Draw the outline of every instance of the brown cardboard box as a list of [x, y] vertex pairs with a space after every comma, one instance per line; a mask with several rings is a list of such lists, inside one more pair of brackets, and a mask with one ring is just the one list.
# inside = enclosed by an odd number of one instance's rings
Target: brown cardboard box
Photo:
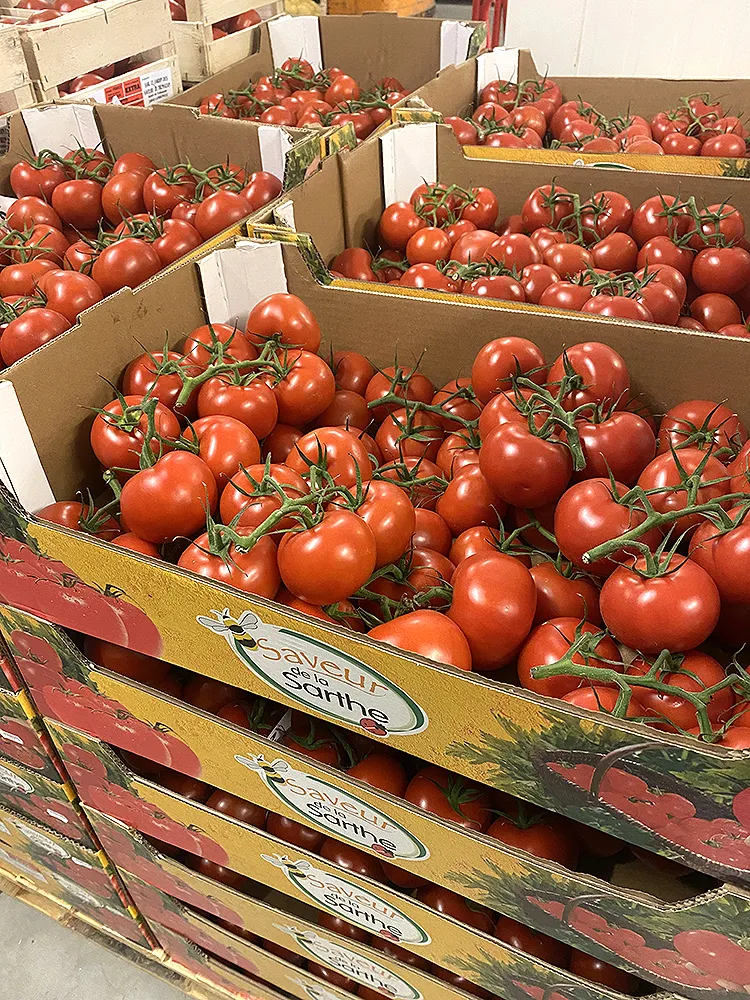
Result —
[[[554, 80], [561, 88], [564, 100], [583, 99], [607, 117], [639, 115], [649, 121], [657, 113], [679, 106], [681, 98], [707, 93], [721, 101], [727, 114], [740, 113], [750, 106], [750, 81], [743, 79], [692, 80], [578, 76], [574, 77], [554, 76]], [[445, 67], [436, 77], [414, 92], [399, 115], [402, 120], [426, 120], [421, 110], [426, 106], [442, 117], [471, 115], [483, 86], [492, 79], [506, 79], [514, 82], [541, 79], [545, 74], [538, 69], [530, 52], [525, 49], [501, 49], [472, 58], [461, 64]], [[619, 164], [632, 169], [692, 174], [734, 175], [747, 172], [747, 160], [729, 160], [713, 157], [686, 157], [643, 154], [617, 154], [583, 153], [563, 148], [538, 150], [503, 149], [490, 147], [466, 147], [467, 155], [488, 159], [547, 164], [552, 167], [577, 164]]]
[[186, 90], [170, 103], [197, 107], [205, 96], [241, 89], [262, 75], [270, 74], [289, 57], [304, 55], [316, 69], [338, 66], [362, 85], [372, 84], [385, 76], [395, 76], [408, 90], [414, 90], [433, 78], [440, 69], [453, 63], [459, 63], [481, 50], [486, 32], [485, 24], [475, 22], [461, 22], [415, 17], [399, 17], [393, 13], [371, 13], [324, 17], [282, 18], [263, 23], [252, 30], [257, 32], [256, 48], [253, 54], [212, 75], [210, 79]]

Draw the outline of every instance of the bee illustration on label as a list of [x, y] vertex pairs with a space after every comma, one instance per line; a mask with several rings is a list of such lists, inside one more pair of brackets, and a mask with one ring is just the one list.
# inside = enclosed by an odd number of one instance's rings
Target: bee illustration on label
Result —
[[217, 634], [225, 637], [231, 646], [236, 645], [253, 650], [258, 649], [258, 644], [251, 632], [259, 627], [260, 621], [252, 611], [245, 611], [236, 620], [230, 613], [229, 608], [225, 608], [220, 612], [212, 608], [211, 614], [216, 618], [211, 618], [204, 616], [197, 616], [197, 622]]
[[237, 760], [252, 770], [262, 772], [269, 782], [273, 782], [280, 785], [286, 784], [287, 780], [285, 774], [291, 769], [289, 763], [282, 759], [277, 759], [271, 762], [266, 761], [263, 755], [235, 756]]
[[271, 855], [261, 854], [262, 859], [294, 876], [299, 880], [303, 880], [308, 877], [312, 871], [313, 867], [310, 862], [304, 859], [293, 860], [284, 855]]

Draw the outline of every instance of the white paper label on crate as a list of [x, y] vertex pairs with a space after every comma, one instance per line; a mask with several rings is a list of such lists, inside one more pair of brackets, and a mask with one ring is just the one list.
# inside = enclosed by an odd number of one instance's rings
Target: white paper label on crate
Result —
[[434, 184], [437, 180], [437, 127], [435, 123], [414, 123], [390, 130], [380, 137], [383, 171], [384, 196], [386, 205], [403, 200], [408, 201], [414, 189], [423, 183]]
[[54, 497], [21, 409], [13, 384], [8, 381], [0, 381], [0, 479], [16, 498], [24, 509], [33, 512], [53, 502]]
[[21, 112], [23, 119], [31, 140], [33, 151], [36, 155], [46, 148], [61, 155], [65, 155], [82, 146], [88, 148], [101, 148], [102, 140], [97, 125], [94, 106], [71, 104], [61, 104], [42, 108], [31, 108]]
[[440, 69], [452, 64], [457, 64], [466, 60], [470, 41], [476, 27], [465, 22], [445, 20], [441, 22], [440, 55]]
[[271, 793], [300, 816], [305, 825], [314, 825], [338, 838], [373, 851], [386, 860], [395, 858], [416, 861], [430, 857], [426, 846], [403, 826], [372, 805], [332, 783], [299, 770], [294, 764], [280, 757], [267, 761], [263, 755], [237, 755], [235, 759], [257, 775]]
[[376, 962], [320, 935], [314, 930], [301, 930], [293, 926], [274, 924], [276, 928], [288, 935], [306, 952], [324, 964], [332, 966], [336, 970], [364, 985], [398, 1000], [421, 1000], [422, 995], [419, 991], [393, 972]]
[[236, 323], [244, 330], [248, 315], [257, 303], [270, 294], [288, 291], [282, 253], [281, 245], [274, 242], [257, 242], [249, 241], [240, 241], [232, 248], [215, 251], [198, 262], [208, 319], [213, 323]]
[[20, 791], [29, 794], [34, 791], [34, 787], [27, 781], [3, 765], [0, 765], [0, 785], [15, 791]]
[[84, 96], [100, 103], [113, 104], [127, 106], [146, 107], [174, 96], [175, 92], [172, 73], [169, 67], [163, 68], [139, 75], [95, 89], [89, 89], [84, 92]]
[[421, 732], [428, 727], [428, 716], [413, 699], [376, 670], [344, 651], [289, 628], [274, 626], [264, 622], [253, 612], [248, 610], [234, 618], [226, 608], [222, 611], [210, 611], [213, 617], [197, 616], [197, 622], [224, 639], [244, 666], [272, 690], [333, 721], [359, 727], [370, 737], [406, 736]]
[[519, 50], [515, 48], [496, 48], [488, 52], [482, 54], [477, 57], [477, 98], [487, 83], [497, 80], [512, 82], [518, 82], [518, 70]]
[[287, 59], [304, 59], [310, 63], [315, 71], [321, 71], [323, 67], [319, 20], [317, 16], [305, 16], [293, 17], [286, 15], [267, 21], [274, 65], [279, 68]]
[[319, 906], [357, 926], [394, 942], [415, 946], [430, 944], [430, 935], [407, 915], [366, 889], [315, 866], [306, 859], [294, 859], [286, 855], [272, 855], [260, 854], [261, 859], [280, 869], [290, 882], [303, 894], [312, 900]]
[[283, 180], [287, 155], [293, 144], [291, 137], [282, 129], [277, 126], [259, 124], [258, 129], [258, 135], [261, 163], [262, 169]]

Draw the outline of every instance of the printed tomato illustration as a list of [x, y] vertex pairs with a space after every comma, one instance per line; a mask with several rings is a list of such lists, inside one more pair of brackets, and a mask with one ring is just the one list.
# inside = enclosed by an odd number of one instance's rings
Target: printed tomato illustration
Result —
[[65, 761], [66, 769], [76, 787], [86, 788], [91, 784], [99, 785], [106, 779], [106, 769], [104, 765], [94, 752], [71, 743], [66, 743], [59, 749]]
[[750, 986], [750, 951], [731, 941], [722, 934], [709, 930], [682, 931], [674, 937], [674, 946], [683, 958], [698, 968], [715, 977], [735, 982], [744, 987]]
[[35, 771], [45, 771], [50, 763], [50, 759], [46, 754], [37, 735], [29, 723], [9, 717], [0, 717], [0, 754]]

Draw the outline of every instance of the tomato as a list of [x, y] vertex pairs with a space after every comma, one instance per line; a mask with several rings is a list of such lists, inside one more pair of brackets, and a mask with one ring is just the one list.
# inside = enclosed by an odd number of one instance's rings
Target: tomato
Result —
[[358, 941], [365, 943], [370, 943], [370, 934], [363, 929], [334, 914], [321, 911], [316, 914], [316, 918], [318, 925], [336, 934]]
[[690, 303], [690, 313], [691, 317], [698, 320], [707, 331], [716, 332], [726, 326], [733, 324], [741, 324], [742, 320], [740, 309], [730, 297], [722, 293], [710, 292], [698, 296]]
[[620, 993], [630, 994], [634, 992], [638, 982], [635, 976], [630, 974], [586, 953], [573, 949], [571, 950], [570, 969], [571, 973], [591, 982], [598, 983]]
[[153, 558], [161, 558], [160, 552], [157, 546], [140, 538], [132, 532], [128, 532], [118, 536], [117, 538], [112, 539], [112, 544]]
[[750, 253], [738, 246], [710, 247], [700, 250], [693, 261], [692, 274], [693, 281], [702, 292], [714, 292], [730, 295], [738, 292], [750, 283]]
[[275, 293], [264, 298], [254, 306], [248, 317], [245, 333], [251, 343], [261, 346], [270, 336], [280, 335], [280, 342], [290, 347], [297, 347], [315, 354], [320, 347], [321, 335], [320, 328], [311, 310], [295, 295], [287, 293]]
[[[533, 673], [535, 667], [553, 664], [568, 655], [571, 646], [576, 637], [576, 633], [594, 635], [598, 634], [599, 628], [587, 622], [571, 617], [563, 617], [548, 620], [534, 629], [524, 643], [518, 655], [517, 668], [519, 681], [523, 687], [550, 697], [562, 697], [571, 691], [583, 686], [589, 686], [591, 682], [575, 676], [562, 674], [538, 680]], [[604, 636], [593, 645], [591, 654], [575, 653], [572, 663], [622, 671], [621, 657], [615, 644], [608, 637]], [[608, 686], [604, 681], [595, 681], [604, 686]]]
[[377, 548], [374, 534], [366, 523], [353, 512], [342, 510], [335, 510], [326, 514], [316, 526], [283, 536], [279, 542], [278, 561], [281, 577], [286, 587], [298, 597], [312, 604], [325, 605], [350, 597], [368, 580], [375, 568]]
[[71, 324], [76, 322], [79, 314], [102, 300], [103, 295], [101, 290], [94, 280], [85, 275], [72, 271], [51, 271], [41, 275], [38, 280], [38, 288], [46, 295], [46, 307], [64, 316]]
[[335, 393], [335, 383], [333, 374], [324, 361], [315, 354], [305, 350], [290, 350], [284, 360], [286, 374], [273, 388], [277, 400], [279, 419], [282, 423], [299, 426], [303, 426], [318, 416], [332, 403]]
[[478, 229], [491, 229], [497, 221], [498, 207], [497, 198], [491, 190], [482, 186], [477, 186], [469, 189], [473, 199], [469, 204], [463, 206], [461, 210], [461, 217], [475, 224]]
[[[452, 261], [463, 264], [480, 262], [485, 260], [487, 251], [496, 246], [499, 238], [495, 232], [479, 229], [475, 229], [466, 233], [462, 233], [453, 245], [450, 256]], [[467, 222], [470, 220], [461, 220]]]
[[183, 386], [183, 380], [178, 373], [172, 374], [158, 374], [158, 367], [165, 361], [178, 362], [186, 377], [196, 375], [200, 370], [199, 366], [189, 364], [179, 352], [171, 351], [165, 356], [163, 352], [144, 353], [132, 360], [126, 369], [122, 381], [122, 391], [124, 395], [135, 395], [155, 397], [166, 408], [188, 416], [195, 416], [195, 394], [192, 394], [187, 403], [177, 408], [176, 404]]
[[350, 279], [364, 281], [379, 281], [378, 276], [372, 268], [373, 257], [369, 251], [363, 248], [347, 248], [333, 259], [329, 266], [330, 270]]
[[591, 287], [587, 285], [581, 285], [566, 281], [560, 280], [551, 284], [541, 292], [538, 304], [546, 307], [574, 311], [580, 311], [585, 303], [591, 299]]
[[234, 225], [251, 214], [253, 210], [243, 194], [222, 188], [208, 195], [199, 205], [195, 217], [194, 224], [203, 239], [207, 240]]
[[[119, 398], [108, 404], [95, 418], [90, 430], [90, 444], [95, 456], [105, 469], [130, 470], [136, 472], [141, 468], [140, 459], [145, 446], [149, 423], [148, 416], [142, 410], [143, 396], [124, 396], [125, 409]], [[158, 435], [170, 441], [176, 440], [180, 435], [180, 425], [174, 414], [157, 401], [153, 412], [154, 429]], [[157, 456], [166, 447], [156, 437], [147, 444], [152, 453]]]
[[181, 536], [191, 536], [201, 530], [205, 523], [207, 510], [213, 513], [217, 507], [218, 497], [215, 477], [207, 465], [197, 456], [179, 450], [165, 455], [151, 467], [138, 472], [124, 484], [121, 497], [122, 522], [140, 537], [157, 545]]
[[231, 702], [237, 693], [236, 689], [229, 685], [211, 678], [206, 678], [199, 675], [191, 675], [183, 690], [183, 700], [192, 705], [204, 711], [214, 714]]
[[605, 237], [592, 247], [590, 252], [591, 266], [618, 273], [635, 271], [639, 247], [632, 238], [624, 232], [614, 232]]
[[708, 638], [718, 621], [720, 606], [719, 593], [713, 580], [701, 566], [684, 556], [672, 556], [667, 573], [652, 578], [641, 575], [647, 566], [642, 556], [638, 558], [632, 567], [619, 566], [603, 585], [600, 597], [600, 610], [605, 624], [618, 640], [645, 654], [658, 654], [663, 648], [678, 652], [695, 648]]
[[570, 194], [565, 188], [553, 184], [540, 187], [531, 192], [524, 203], [521, 212], [525, 225], [529, 231], [545, 226], [556, 228], [569, 216], [572, 210], [572, 200]]
[[493, 298], [508, 301], [516, 301], [521, 302], [525, 301], [525, 292], [522, 284], [514, 278], [508, 275], [491, 275], [466, 282], [462, 290], [464, 294], [480, 297]]
[[508, 846], [528, 853], [538, 858], [545, 859], [575, 871], [580, 850], [565, 819], [551, 814], [537, 813], [527, 817], [524, 812], [520, 812], [515, 819], [503, 815], [494, 821], [487, 831], [487, 835], [493, 837]]
[[442, 914], [485, 933], [492, 934], [494, 922], [494, 916], [489, 909], [473, 902], [448, 889], [435, 885], [428, 885], [418, 891], [416, 897], [419, 902]]
[[409, 202], [401, 201], [387, 206], [381, 215], [378, 225], [378, 234], [383, 246], [400, 250], [405, 250], [408, 243], [412, 236], [421, 229], [426, 227], [427, 223], [419, 217]]
[[27, 232], [39, 224], [48, 226], [58, 230], [62, 230], [62, 222], [57, 212], [45, 201], [41, 197], [26, 196], [12, 202], [7, 210], [5, 222], [8, 229], [17, 231], [21, 233]]
[[248, 881], [246, 877], [212, 861], [201, 857], [198, 861], [196, 870], [201, 874], [214, 881], [219, 882], [229, 887], [240, 891], [247, 885]]
[[560, 383], [565, 374], [565, 359], [574, 373], [580, 376], [581, 382], [580, 388], [574, 389], [565, 396], [564, 404], [566, 409], [574, 409], [586, 403], [618, 403], [630, 389], [630, 382], [628, 370], [624, 359], [615, 351], [607, 345], [595, 342], [574, 344], [555, 360], [549, 372], [549, 383], [553, 388]]
[[[197, 410], [200, 417], [206, 417], [220, 414], [237, 420], [246, 426], [259, 439], [267, 437], [278, 423], [278, 404], [272, 388], [262, 379], [240, 380], [236, 382], [231, 374], [227, 374], [214, 377], [204, 382], [197, 395]], [[168, 378], [179, 378], [177, 375]]]
[[581, 576], [567, 576], [553, 562], [545, 561], [532, 566], [529, 570], [535, 585], [537, 595], [536, 610], [533, 625], [539, 625], [552, 619], [565, 618], [585, 619], [594, 625], [601, 625], [601, 619], [599, 611], [599, 591], [593, 581]]
[[381, 882], [383, 881], [383, 870], [379, 860], [352, 846], [338, 842], [332, 838], [327, 838], [319, 851], [320, 856], [340, 868], [358, 875]]
[[105, 217], [114, 224], [146, 210], [143, 195], [144, 173], [135, 171], [126, 171], [114, 172], [103, 188], [101, 194], [102, 211]]
[[681, 449], [687, 446], [713, 452], [723, 448], [731, 455], [732, 449], [748, 440], [748, 430], [738, 416], [727, 405], [707, 400], [690, 400], [676, 405], [668, 410], [662, 419], [659, 431], [659, 454], [666, 452], [673, 448]]
[[37, 349], [71, 328], [71, 322], [63, 315], [47, 308], [33, 307], [8, 323], [0, 336], [0, 356], [5, 365], [9, 366]]
[[[693, 693], [701, 692], [724, 680], [726, 675], [724, 668], [715, 658], [696, 650], [685, 652], [684, 657], [676, 657], [676, 669], [666, 668], [658, 672], [658, 679], [671, 686]], [[683, 731], [693, 729], [699, 725], [696, 709], [689, 701], [674, 694], [646, 688], [636, 688], [634, 693], [644, 710], [641, 714], [657, 716], [667, 722], [666, 728], [676, 728]], [[734, 694], [731, 688], [724, 688], [713, 695], [706, 709], [711, 725], [717, 725], [729, 716], [734, 702]], [[646, 675], [651, 665], [638, 656], [630, 665], [627, 672], [634, 675]]]
[[67, 180], [55, 186], [51, 198], [52, 206], [63, 222], [77, 229], [96, 229], [102, 214], [102, 185], [95, 180], [83, 179]]
[[218, 415], [203, 417], [189, 425], [182, 436], [186, 441], [199, 444], [199, 455], [214, 474], [219, 490], [223, 489], [229, 480], [243, 468], [260, 463], [260, 447], [256, 436], [246, 425], [231, 417]]
[[121, 239], [102, 250], [94, 261], [90, 277], [100, 286], [104, 295], [109, 295], [125, 287], [134, 287], [154, 276], [162, 267], [160, 259], [154, 248], [139, 239], [129, 237]]
[[[719, 460], [712, 456], [707, 457], [697, 447], [681, 447], [679, 451], [660, 454], [644, 469], [636, 484], [646, 490], [663, 490], [648, 497], [656, 512], [665, 513], [683, 510], [688, 502], [687, 492], [681, 485], [684, 474], [694, 479], [700, 466], [699, 481], [702, 485], [697, 489], [695, 502], [699, 504], [722, 497], [728, 490], [729, 483], [726, 469]], [[703, 519], [701, 514], [687, 514], [672, 523], [673, 531], [681, 533], [696, 527]]]
[[317, 851], [325, 839], [324, 835], [297, 822], [275, 813], [269, 812], [266, 824], [266, 831], [273, 837], [297, 847], [310, 851]]
[[289, 468], [301, 475], [309, 475], [314, 466], [326, 471], [335, 484], [351, 488], [356, 487], [357, 482], [368, 482], [372, 477], [373, 468], [365, 446], [354, 433], [339, 427], [322, 427], [306, 433], [297, 441], [287, 457], [286, 463]]
[[408, 784], [408, 779], [398, 754], [385, 751], [373, 751], [356, 764], [347, 770], [347, 775], [398, 797], [403, 797]]
[[142, 192], [145, 210], [150, 213], [155, 213], [162, 216], [169, 216], [179, 204], [190, 202], [194, 198], [196, 187], [195, 181], [187, 170], [178, 168], [174, 170], [165, 168], [155, 170], [145, 178]]
[[[743, 603], [750, 602], [750, 576], [748, 572], [748, 556], [750, 552], [750, 526], [746, 518], [729, 530], [721, 531], [709, 520], [704, 520], [690, 538], [689, 556], [710, 575], [717, 587], [723, 603]], [[729, 515], [734, 521], [742, 512], [742, 507], [736, 507], [729, 511]]]
[[530, 341], [517, 337], [506, 337], [491, 341], [483, 346], [477, 354], [472, 367], [471, 382], [477, 396], [483, 404], [488, 403], [494, 395], [511, 387], [511, 379], [518, 370], [526, 377], [536, 382], [542, 383], [546, 375], [544, 358], [539, 348]]
[[483, 831], [489, 826], [491, 817], [489, 791], [481, 786], [467, 781], [463, 778], [433, 765], [429, 765], [420, 769], [410, 781], [403, 798], [418, 808], [470, 830]]
[[44, 520], [61, 525], [73, 531], [81, 531], [107, 540], [111, 540], [121, 533], [118, 523], [113, 517], [101, 517], [96, 510], [89, 505], [76, 501], [60, 501], [46, 506], [36, 512], [36, 516]]
[[195, 778], [184, 775], [176, 771], [171, 771], [164, 769], [159, 776], [158, 783], [163, 787], [172, 791], [181, 798], [196, 802], [203, 803], [212, 795], [212, 788]]
[[681, 207], [679, 199], [671, 195], [658, 194], [643, 201], [635, 211], [630, 229], [631, 234], [641, 248], [651, 237], [662, 236], [672, 237], [685, 235], [690, 225], [691, 218], [686, 209]]
[[636, 298], [625, 295], [613, 294], [603, 291], [590, 298], [582, 307], [582, 312], [614, 318], [630, 320], [641, 323], [654, 323], [653, 315], [647, 307]]
[[419, 507], [415, 512], [415, 525], [412, 536], [412, 544], [416, 547], [428, 548], [441, 553], [447, 556], [452, 543], [452, 535], [449, 527], [442, 517], [434, 511]]
[[451, 125], [459, 145], [477, 145], [479, 140], [479, 134], [476, 125], [472, 122], [457, 116], [446, 116], [443, 123]]
[[63, 166], [48, 155], [43, 154], [35, 161], [21, 160], [12, 167], [9, 177], [9, 181], [14, 194], [19, 198], [30, 196], [37, 197], [49, 202], [55, 187], [67, 179], [67, 175]]
[[426, 609], [408, 613], [377, 626], [368, 633], [370, 637], [437, 662], [447, 664], [463, 670], [472, 670], [472, 657], [468, 642], [461, 629], [442, 613]]
[[573, 465], [570, 450], [556, 437], [541, 438], [529, 430], [528, 425], [517, 422], [507, 422], [498, 425], [487, 434], [482, 443], [479, 467], [491, 490], [502, 500], [511, 505], [526, 508], [541, 507], [558, 499], [566, 489], [573, 470]]
[[[603, 712], [607, 714], [613, 714], [618, 705], [619, 697], [619, 691], [610, 687], [605, 687], [598, 684], [591, 684], [590, 686], [579, 688], [564, 695], [561, 700], [584, 710], [594, 712]], [[646, 711], [642, 704], [637, 698], [631, 696], [624, 717], [641, 719], [646, 715]]]
[[478, 465], [469, 465], [457, 473], [437, 502], [436, 510], [448, 525], [453, 535], [457, 536], [469, 528], [484, 524], [496, 526], [506, 511], [506, 504], [493, 491], [490, 484]]
[[315, 420], [316, 427], [323, 427], [342, 426], [356, 430], [364, 430], [371, 423], [371, 415], [363, 396], [350, 391], [337, 389], [332, 402]]
[[613, 412], [609, 417], [597, 423], [586, 419], [575, 421], [586, 462], [586, 469], [576, 474], [578, 478], [606, 478], [611, 473], [617, 481], [632, 486], [656, 454], [656, 439], [647, 421], [635, 413], [621, 410]]
[[508, 917], [500, 916], [496, 924], [494, 930], [495, 937], [512, 947], [528, 955], [561, 968], [567, 968], [570, 952], [570, 946], [532, 929]]
[[426, 227], [417, 231], [409, 240], [405, 249], [407, 259], [410, 264], [427, 263], [436, 264], [440, 261], [449, 259], [452, 244], [449, 238], [442, 229], [435, 227]]
[[338, 351], [332, 355], [332, 367], [337, 388], [355, 393], [359, 395], [364, 395], [368, 385], [375, 375], [375, 370], [372, 364], [364, 355], [354, 351]]
[[201, 245], [203, 241], [196, 228], [188, 222], [177, 219], [165, 219], [162, 224], [162, 234], [153, 241], [152, 245], [160, 260], [162, 267], [170, 265]]
[[556, 243], [545, 249], [542, 256], [544, 263], [551, 267], [564, 279], [569, 279], [595, 265], [591, 253], [584, 248], [576, 244]]
[[[252, 529], [261, 525], [272, 514], [280, 508], [281, 504], [278, 487], [282, 488], [286, 498], [297, 499], [308, 494], [308, 485], [300, 475], [285, 465], [272, 463], [267, 466], [260, 464], [252, 465], [237, 472], [223, 490], [220, 502], [220, 512], [223, 523], [229, 524], [241, 513], [235, 525]], [[297, 520], [290, 514], [275, 524], [277, 530], [286, 531], [298, 524]], [[261, 485], [266, 475], [275, 485]]]
[[480, 669], [497, 669], [511, 660], [531, 628], [536, 608], [536, 588], [528, 570], [517, 558], [498, 552], [488, 552], [464, 559], [457, 567], [452, 579], [453, 599], [448, 615], [459, 627], [469, 643], [474, 667]]
[[387, 481], [372, 481], [365, 483], [363, 494], [363, 502], [357, 510], [357, 514], [370, 528], [375, 538], [377, 550], [376, 568], [395, 562], [404, 554], [414, 534], [416, 523], [415, 511], [409, 499], [397, 485]]
[[747, 149], [745, 139], [737, 135], [727, 133], [708, 138], [703, 144], [700, 151], [700, 156], [710, 156], [728, 158], [746, 157]]
[[526, 301], [538, 304], [541, 296], [548, 287], [560, 281], [557, 271], [545, 264], [532, 264], [525, 266], [521, 274], [521, 283], [524, 289]]
[[[627, 545], [607, 558], [587, 565], [583, 560], [583, 555], [598, 545], [616, 538], [644, 522], [645, 512], [620, 503], [617, 498], [627, 493], [627, 487], [616, 482], [613, 488], [608, 478], [587, 479], [570, 487], [559, 500], [554, 517], [554, 533], [562, 554], [575, 565], [599, 576], [605, 576], [614, 571], [617, 562], [628, 559]], [[653, 549], [661, 539], [661, 533], [656, 529], [650, 529], [648, 533], [640, 536], [639, 540]]]

